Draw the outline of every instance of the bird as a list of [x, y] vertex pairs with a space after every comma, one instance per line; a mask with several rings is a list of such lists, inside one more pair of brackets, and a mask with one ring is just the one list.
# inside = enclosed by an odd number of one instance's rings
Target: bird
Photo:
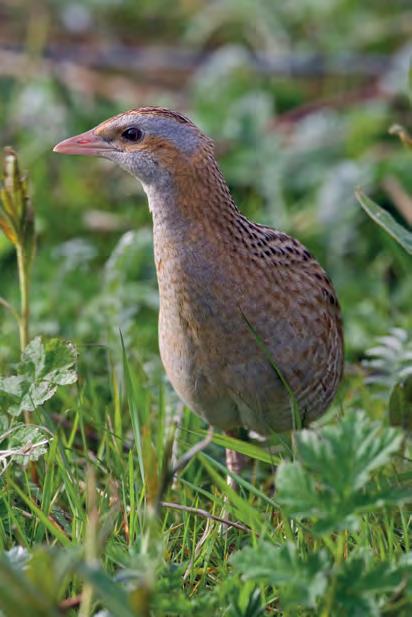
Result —
[[[182, 113], [159, 107], [140, 107], [111, 117], [90, 130], [60, 142], [53, 148], [56, 153], [104, 157], [117, 164], [140, 181], [146, 194], [153, 222], [154, 255], [160, 299], [158, 327], [160, 356], [169, 381], [184, 404], [210, 424], [234, 437], [245, 429], [265, 436], [307, 426], [325, 412], [335, 395], [343, 373], [343, 330], [340, 306], [331, 280], [310, 252], [295, 238], [282, 231], [250, 221], [238, 209], [216, 160], [213, 141]], [[240, 453], [227, 448], [226, 464], [233, 477], [244, 466]]]

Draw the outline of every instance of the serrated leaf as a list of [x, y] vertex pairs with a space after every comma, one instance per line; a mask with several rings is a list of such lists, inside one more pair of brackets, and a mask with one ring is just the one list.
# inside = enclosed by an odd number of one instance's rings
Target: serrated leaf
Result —
[[32, 411], [53, 396], [59, 386], [72, 384], [76, 382], [77, 378], [76, 362], [77, 358], [77, 351], [72, 343], [55, 338], [42, 341], [39, 336], [31, 341], [22, 354], [21, 360], [17, 367], [17, 374], [9, 377], [0, 378], [0, 409], [16, 416], [25, 411]]
[[296, 435], [296, 446], [297, 460], [293, 462], [284, 462], [278, 468], [276, 477], [277, 501], [287, 515], [299, 519], [312, 518], [314, 533], [320, 535], [336, 530], [358, 528], [360, 514], [387, 504], [399, 503], [412, 500], [412, 491], [389, 487], [379, 488], [370, 482], [372, 473], [390, 460], [391, 455], [399, 449], [403, 438], [401, 431], [390, 427], [384, 427], [368, 418], [364, 412], [350, 412], [336, 425], [324, 427], [318, 431], [305, 429]]
[[412, 341], [407, 331], [400, 328], [391, 328], [388, 335], [379, 337], [377, 340], [379, 344], [366, 351], [365, 354], [368, 358], [361, 363], [372, 373], [366, 377], [366, 383], [376, 383], [383, 388], [384, 393], [389, 395], [389, 391], [395, 386], [397, 382], [402, 381], [406, 376], [412, 372]]
[[392, 454], [399, 449], [402, 439], [402, 434], [398, 429], [384, 427], [378, 422], [371, 421], [363, 411], [351, 411], [345, 415], [338, 424], [323, 427], [319, 432], [304, 430], [297, 435], [297, 451], [299, 459], [307, 469], [321, 474], [323, 480], [328, 487], [339, 493], [345, 493], [350, 486], [356, 491], [368, 482], [371, 472], [387, 462]]
[[17, 424], [4, 435], [0, 437], [0, 461], [8, 461], [13, 460], [18, 463], [27, 464], [28, 462], [38, 460], [47, 451], [47, 447], [52, 437], [48, 430], [43, 427], [32, 425]]
[[366, 552], [351, 555], [341, 566], [337, 578], [334, 614], [338, 616], [365, 617], [379, 617], [381, 613], [379, 599], [384, 593], [393, 592], [400, 588], [401, 583], [412, 575], [411, 565], [393, 565], [387, 561], [377, 562], [370, 553]]
[[409, 231], [395, 220], [390, 213], [374, 202], [361, 191], [357, 190], [355, 194], [362, 207], [369, 216], [400, 244], [407, 253], [412, 254], [412, 232]]
[[[262, 595], [260, 589], [256, 587], [250, 592], [248, 589], [248, 585], [246, 584], [241, 591], [237, 588], [231, 590], [231, 610], [228, 614], [232, 617], [262, 617], [265, 612]], [[247, 604], [245, 604], [244, 597], [248, 592], [247, 600]], [[241, 605], [241, 601], [243, 598], [243, 608]]]
[[18, 545], [13, 547], [4, 553], [4, 555], [9, 561], [11, 566], [17, 570], [23, 570], [27, 563], [30, 557], [28, 550], [22, 546]]
[[277, 469], [276, 477], [277, 497], [281, 497], [280, 505], [293, 517], [305, 517], [321, 515], [325, 506], [324, 499], [320, 500], [320, 496], [316, 486], [315, 480], [302, 466], [299, 462], [295, 461], [290, 463], [286, 462], [282, 462]]
[[304, 559], [300, 556], [295, 545], [288, 542], [278, 548], [267, 542], [261, 542], [255, 547], [247, 547], [236, 553], [230, 558], [235, 569], [242, 574], [243, 579], [255, 581], [260, 584], [263, 582], [275, 587], [278, 591], [282, 606], [289, 608], [301, 606], [311, 608], [316, 608], [318, 598], [322, 596], [326, 589], [328, 580], [329, 561], [325, 551], [313, 553]]

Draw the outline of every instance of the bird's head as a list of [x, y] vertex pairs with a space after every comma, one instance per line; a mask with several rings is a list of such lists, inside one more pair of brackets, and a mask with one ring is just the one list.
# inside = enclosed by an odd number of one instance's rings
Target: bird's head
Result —
[[55, 152], [66, 154], [76, 154], [103, 157], [116, 163], [139, 179], [145, 187], [162, 184], [178, 174], [189, 174], [191, 168], [200, 162], [205, 156], [209, 157], [213, 151], [212, 142], [191, 121], [181, 114], [161, 108], [151, 107], [144, 107], [117, 115], [103, 122], [91, 130], [62, 141], [53, 148]]

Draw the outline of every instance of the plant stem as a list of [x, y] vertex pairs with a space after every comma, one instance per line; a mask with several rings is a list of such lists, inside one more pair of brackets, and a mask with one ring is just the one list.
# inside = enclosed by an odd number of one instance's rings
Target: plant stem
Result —
[[[29, 273], [27, 269], [27, 263], [24, 248], [21, 244], [17, 244], [16, 247], [18, 267], [18, 272], [20, 292], [20, 302], [21, 304], [19, 324], [20, 346], [22, 353], [29, 341], [29, 318], [30, 314], [29, 305]], [[31, 424], [30, 414], [26, 411], [24, 411], [25, 424]]]
[[[87, 494], [87, 512], [86, 523], [85, 544], [84, 548], [85, 552], [85, 561], [89, 567], [96, 567], [98, 563], [98, 541], [97, 537], [98, 533], [99, 515], [97, 507], [96, 492], [96, 480], [93, 468], [87, 470], [86, 482]], [[89, 617], [91, 614], [93, 598], [93, 587], [89, 582], [85, 582], [83, 588], [81, 596], [81, 601], [79, 611], [79, 617]]]
[[27, 263], [23, 246], [18, 244], [16, 248], [17, 254], [18, 270], [20, 293], [21, 306], [19, 327], [21, 352], [23, 351], [29, 342], [29, 274], [27, 270]]
[[344, 559], [345, 548], [346, 540], [346, 532], [340, 532], [337, 538], [335, 554], [335, 561], [332, 572], [332, 577], [330, 582], [325, 605], [321, 614], [321, 617], [332, 617], [333, 613], [333, 606], [335, 599], [337, 585], [337, 581], [338, 571], [341, 564]]

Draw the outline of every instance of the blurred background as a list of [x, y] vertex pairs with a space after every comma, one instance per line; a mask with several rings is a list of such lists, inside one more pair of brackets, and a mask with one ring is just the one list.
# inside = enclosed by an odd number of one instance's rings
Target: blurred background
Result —
[[[29, 171], [39, 239], [32, 286], [32, 334], [60, 335], [75, 340], [84, 352], [93, 356], [92, 370], [105, 376], [104, 346], [117, 346], [121, 329], [130, 353], [143, 360], [147, 370], [161, 374], [157, 349], [157, 294], [151, 242], [151, 221], [144, 195], [134, 179], [105, 161], [57, 156], [50, 151], [57, 141], [93, 126], [114, 113], [147, 104], [168, 106], [186, 113], [216, 141], [219, 161], [241, 211], [251, 218], [293, 233], [315, 254], [334, 280], [344, 311], [348, 362], [357, 363], [376, 338], [396, 327], [408, 330], [412, 322], [412, 279], [409, 259], [399, 246], [367, 217], [353, 196], [359, 185], [406, 226], [412, 224], [412, 155], [387, 131], [394, 122], [411, 126], [408, 74], [412, 50], [412, 5], [406, 0], [361, 3], [350, 0], [174, 0], [92, 0], [80, 2], [61, 0], [2, 0], [0, 7], [0, 146], [11, 145], [18, 150], [22, 166]], [[0, 295], [13, 302], [18, 301], [14, 252], [4, 235], [0, 235]], [[0, 369], [18, 354], [15, 325], [5, 311], [0, 312]]]

